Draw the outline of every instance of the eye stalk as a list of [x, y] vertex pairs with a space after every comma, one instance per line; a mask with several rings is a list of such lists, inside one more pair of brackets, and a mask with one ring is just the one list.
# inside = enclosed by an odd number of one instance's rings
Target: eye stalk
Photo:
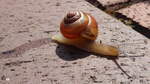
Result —
[[89, 52], [92, 52], [98, 54], [110, 56], [118, 56], [118, 52], [119, 53], [117, 48], [112, 46], [103, 44], [95, 41], [98, 35], [98, 26], [96, 20], [95, 21], [94, 17], [87, 13], [79, 11], [75, 11], [77, 12], [71, 12], [67, 13], [67, 14], [62, 21], [60, 25], [60, 31], [61, 33], [56, 35], [52, 37], [52, 41], [53, 40], [56, 42], [64, 44], [73, 46]]

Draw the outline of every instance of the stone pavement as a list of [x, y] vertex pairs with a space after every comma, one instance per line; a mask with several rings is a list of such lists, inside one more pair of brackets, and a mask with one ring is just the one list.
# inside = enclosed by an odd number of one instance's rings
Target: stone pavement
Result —
[[[137, 32], [128, 26], [125, 25], [119, 21], [88, 3], [87, 1], [81, 0], [1, 0], [0, 3], [0, 79], [0, 84], [150, 84], [150, 57], [150, 40], [146, 37]], [[119, 59], [115, 60], [99, 56], [76, 49], [68, 46], [60, 45], [56, 44], [51, 41], [50, 36], [51, 36], [59, 32], [59, 26], [60, 22], [65, 14], [69, 11], [73, 11], [74, 10], [79, 10], [87, 12], [92, 14], [97, 20], [100, 32], [99, 36], [97, 41], [101, 40], [104, 44], [105, 43], [119, 47], [120, 52]]]
[[108, 10], [109, 10], [113, 11], [118, 12], [128, 17], [129, 18], [130, 18], [136, 22], [137, 22], [141, 25], [145, 27], [150, 29], [150, 19], [149, 21], [150, 15], [150, 0], [91, 0], [93, 1], [97, 1]]
[[130, 0], [96, 0], [99, 1], [103, 6], [107, 6], [106, 7], [110, 5], [114, 5], [122, 3], [125, 3], [129, 1]]
[[126, 8], [122, 9], [121, 8], [118, 12], [122, 13], [124, 15], [128, 16], [128, 17], [133, 19], [134, 21], [138, 22], [145, 27], [149, 28], [150, 30], [150, 1], [146, 1], [138, 3], [137, 3], [130, 6]]

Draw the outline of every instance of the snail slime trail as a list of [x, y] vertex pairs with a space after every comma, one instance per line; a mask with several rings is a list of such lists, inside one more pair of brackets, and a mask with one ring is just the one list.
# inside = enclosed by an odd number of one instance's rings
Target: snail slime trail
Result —
[[96, 20], [95, 21], [94, 17], [87, 13], [79, 11], [75, 11], [73, 12], [69, 12], [64, 18], [60, 24], [60, 33], [57, 34], [51, 37], [52, 39], [53, 40], [58, 43], [62, 44], [69, 45], [79, 48], [88, 52], [94, 53], [102, 55], [111, 56], [118, 56], [119, 52], [117, 48], [113, 46], [108, 45], [100, 43], [95, 41], [98, 35], [98, 26]]

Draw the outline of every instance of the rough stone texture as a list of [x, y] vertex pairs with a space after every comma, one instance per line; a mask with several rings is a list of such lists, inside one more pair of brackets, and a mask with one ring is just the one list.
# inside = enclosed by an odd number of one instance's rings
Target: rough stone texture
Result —
[[107, 10], [111, 11], [115, 11], [120, 13], [128, 17], [129, 18], [130, 18], [137, 22], [141, 25], [145, 27], [150, 29], [150, 19], [149, 21], [150, 15], [150, 1], [148, 0], [129, 0], [131, 1], [127, 0], [96, 0], [100, 2], [100, 4], [102, 4]]
[[122, 3], [129, 1], [130, 0], [96, 0], [98, 1], [104, 6], [111, 5], [115, 4]]
[[[116, 20], [110, 16], [98, 9], [94, 7], [87, 2], [82, 0], [0, 0], [0, 79], [0, 84], [97, 84], [95, 83], [102, 84], [150, 84], [150, 51], [150, 40], [135, 31], [131, 28]], [[50, 36], [56, 34], [59, 30], [59, 24], [66, 12], [70, 11], [73, 10], [81, 10], [92, 14], [96, 19], [99, 24], [100, 34], [97, 41], [102, 40], [103, 43], [105, 43], [119, 47], [120, 53], [119, 58], [116, 63], [112, 60], [108, 60], [107, 58], [98, 56], [91, 53], [84, 52], [77, 49], [56, 44], [51, 41]], [[120, 67], [116, 65], [119, 63]], [[132, 78], [128, 77], [131, 76]]]
[[130, 18], [137, 22], [138, 22], [145, 27], [150, 28], [150, 18], [149, 20], [150, 16], [150, 1], [145, 1], [143, 2], [137, 3], [130, 6], [126, 8], [122, 9], [121, 9], [117, 12], [123, 13], [121, 14], [125, 15]]
[[126, 3], [131, 3], [128, 5], [132, 4], [131, 5], [135, 3], [143, 2], [144, 1], [149, 1], [147, 0], [94, 0], [92, 1], [97, 1], [101, 3], [102, 5], [107, 7], [108, 6], [112, 7], [116, 5], [122, 5], [126, 4], [127, 5]]

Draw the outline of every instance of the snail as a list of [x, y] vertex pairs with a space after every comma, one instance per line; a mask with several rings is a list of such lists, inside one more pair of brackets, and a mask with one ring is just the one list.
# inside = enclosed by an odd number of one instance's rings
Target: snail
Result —
[[98, 35], [98, 26], [96, 20], [95, 21], [94, 17], [87, 13], [80, 11], [75, 11], [71, 12], [67, 13], [67, 14], [64, 18], [60, 24], [60, 33], [58, 33], [58, 34], [51, 37], [52, 40], [58, 43], [63, 44], [69, 45], [79, 48], [83, 50], [97, 54], [109, 56], [118, 56], [118, 49], [116, 47], [100, 43], [100, 42], [95, 41]]

